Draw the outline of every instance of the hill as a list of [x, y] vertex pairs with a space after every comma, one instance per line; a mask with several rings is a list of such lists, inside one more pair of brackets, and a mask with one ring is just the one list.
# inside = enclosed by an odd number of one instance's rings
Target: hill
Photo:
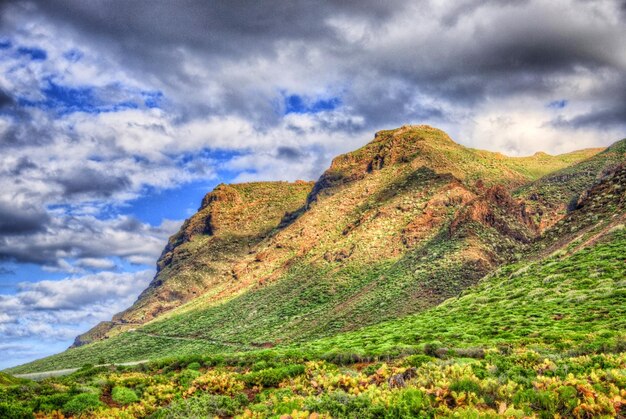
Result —
[[[373, 277], [386, 270], [406, 277], [403, 266], [413, 261], [398, 262], [421, 243], [424, 249], [430, 239], [441, 242], [437, 237], [456, 209], [478, 196], [494, 196], [485, 188], [498, 184], [511, 188], [525, 183], [553, 170], [594, 155], [599, 149], [586, 150], [559, 156], [549, 156], [543, 153], [523, 158], [509, 158], [500, 154], [468, 149], [455, 143], [442, 131], [427, 126], [406, 126], [399, 129], [379, 132], [371, 143], [356, 151], [337, 157], [330, 167], [314, 185], [306, 183], [265, 182], [239, 185], [220, 185], [206, 196], [200, 209], [170, 241], [158, 263], [158, 272], [153, 282], [132, 307], [77, 338], [74, 346], [114, 336], [121, 331], [133, 329], [188, 301], [207, 294], [182, 310], [203, 308], [236, 296], [256, 285], [274, 281], [285, 276], [302, 275], [293, 269], [307, 270], [313, 288], [303, 282], [309, 294], [327, 294], [326, 289], [343, 282], [348, 289], [337, 295], [336, 301], [351, 297], [346, 307], [331, 307], [326, 317], [363, 318], [362, 325], [375, 321], [354, 311], [372, 313], [373, 306], [387, 303], [363, 288], [368, 287], [376, 293]], [[434, 304], [471, 283], [502, 260], [494, 256], [498, 251], [482, 256], [483, 249], [492, 246], [517, 247], [515, 243], [471, 243], [467, 240], [458, 240], [468, 242], [468, 250], [461, 254], [459, 246], [446, 246], [443, 251], [457, 267], [470, 258], [476, 269], [464, 271], [436, 290], [423, 290], [408, 298], [420, 304], [407, 312]], [[366, 278], [359, 284], [350, 284], [345, 280], [319, 282], [317, 276], [329, 277], [325, 270], [332, 270], [335, 277], [352, 276], [346, 269], [360, 271]], [[271, 295], [259, 299], [254, 295], [251, 301], [234, 316], [255, 311], [257, 306], [277, 306]], [[534, 234], [534, 226], [511, 222], [514, 234], [526, 240]], [[398, 289], [390, 291], [387, 299], [407, 298]], [[238, 341], [231, 336], [205, 336], [213, 340]], [[412, 304], [404, 304], [400, 311], [390, 310], [392, 315], [404, 314]], [[257, 342], [271, 340], [270, 336], [257, 336]], [[277, 288], [276, 293], [287, 296], [291, 293]], [[328, 321], [321, 320], [320, 328], [329, 328]], [[338, 324], [335, 328], [342, 330], [353, 325]], [[373, 263], [398, 266], [375, 268]], [[335, 226], [328, 229], [331, 224], [342, 225], [341, 235]], [[181, 318], [182, 322], [196, 324], [195, 320]], [[302, 331], [302, 324], [294, 324], [297, 330]], [[249, 326], [255, 330], [258, 326], [252, 321]], [[289, 241], [291, 246], [283, 246], [281, 241]], [[296, 226], [289, 225], [301, 216]], [[319, 307], [313, 302], [319, 312], [328, 308]], [[319, 198], [325, 203], [313, 205]], [[370, 300], [364, 308], [363, 299]], [[296, 310], [292, 315], [304, 315]], [[232, 303], [243, 307], [238, 300]]]
[[[99, 341], [14, 370], [21, 371], [78, 366], [88, 363], [119, 362], [197, 352], [229, 352], [287, 345], [339, 334], [423, 311], [463, 292], [503, 264], [511, 263], [538, 252], [535, 245], [546, 227], [535, 219], [524, 196], [524, 187], [548, 181], [537, 177], [553, 170], [589, 171], [589, 156], [596, 176], [624, 154], [590, 150], [554, 157], [541, 153], [526, 158], [509, 158], [500, 154], [469, 149], [455, 143], [442, 131], [426, 126], [406, 126], [399, 129], [379, 132], [373, 141], [357, 151], [337, 157], [316, 184], [269, 183], [221, 186], [207, 196], [199, 213], [187, 221], [179, 233], [172, 238], [159, 263], [160, 270], [154, 282], [131, 309], [115, 317], [114, 323], [79, 339], [79, 343]], [[244, 240], [232, 229], [241, 224]], [[249, 204], [265, 197], [254, 211]]]
[[10, 386], [19, 384], [23, 383], [23, 380], [21, 380], [3, 372], [0, 372], [0, 387], [5, 386]]

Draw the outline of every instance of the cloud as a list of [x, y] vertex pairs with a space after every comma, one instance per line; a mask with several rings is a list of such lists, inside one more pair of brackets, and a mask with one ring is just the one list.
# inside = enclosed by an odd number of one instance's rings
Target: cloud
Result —
[[86, 167], [74, 168], [70, 171], [64, 173], [58, 178], [54, 180], [63, 187], [63, 191], [66, 196], [70, 196], [78, 194], [94, 194], [101, 197], [111, 197], [115, 192], [129, 189], [131, 183], [128, 177], [124, 176], [111, 176], [105, 173]]
[[44, 280], [31, 283], [19, 283], [17, 294], [0, 295], [0, 350], [15, 353], [15, 358], [1, 361], [4, 367], [39, 356], [43, 353], [58, 351], [69, 344], [74, 337], [101, 321], [110, 319], [112, 315], [128, 307], [148, 284], [154, 274], [153, 269], [131, 273], [119, 273], [105, 272], [53, 281]]
[[0, 91], [0, 109], [3, 108], [7, 107], [14, 104], [14, 101], [12, 97], [7, 93], [1, 90]]
[[[97, 218], [150, 190], [162, 190], [197, 180], [214, 178], [223, 170], [237, 179], [316, 179], [334, 156], [358, 147], [371, 138], [375, 130], [411, 123], [429, 123], [447, 129], [459, 143], [516, 154], [531, 154], [539, 148], [551, 153], [607, 144], [623, 136], [626, 125], [624, 109], [626, 77], [625, 33], [621, 2], [529, 1], [389, 2], [307, 2], [241, 4], [235, 1], [217, 5], [188, 0], [184, 7], [165, 1], [135, 1], [113, 8], [106, 2], [51, 1], [11, 3], [2, 7], [2, 49], [7, 52], [0, 61], [0, 99], [8, 111], [0, 113], [0, 210], [8, 214], [2, 231], [38, 235], [31, 243], [58, 242], [42, 233], [61, 235], [62, 224], [51, 224], [51, 217], [92, 214]], [[53, 256], [69, 259], [56, 248], [39, 262], [48, 264]], [[226, 150], [232, 156], [218, 161], [211, 153]], [[148, 259], [146, 253], [125, 256], [136, 261]], [[554, 103], [567, 99], [567, 106], [545, 106]]]
[[49, 215], [42, 210], [27, 206], [12, 206], [6, 203], [0, 202], [0, 235], [27, 234], [37, 233], [43, 231], [50, 220]]
[[75, 260], [78, 267], [96, 268], [98, 264], [103, 265], [102, 260], [106, 258], [117, 257], [132, 263], [142, 262], [155, 263], [169, 237], [178, 229], [180, 222], [165, 222], [160, 226], [154, 227], [127, 216], [119, 216], [112, 219], [102, 220], [90, 215], [80, 216], [59, 216], [51, 219], [45, 232], [30, 234], [0, 236], [0, 259], [25, 263], [34, 263], [54, 268], [61, 268], [71, 272], [68, 260]]
[[[106, 272], [52, 281], [46, 280], [30, 283], [19, 283], [17, 293], [8, 295], [0, 295], [0, 343], [11, 337], [30, 337], [35, 336], [45, 339], [67, 339], [76, 335], [86, 323], [94, 324], [100, 321], [108, 319], [114, 314], [130, 305], [141, 291], [146, 287], [154, 274], [153, 269], [132, 273], [118, 273]], [[61, 326], [61, 332], [55, 327], [48, 328], [49, 324]]]

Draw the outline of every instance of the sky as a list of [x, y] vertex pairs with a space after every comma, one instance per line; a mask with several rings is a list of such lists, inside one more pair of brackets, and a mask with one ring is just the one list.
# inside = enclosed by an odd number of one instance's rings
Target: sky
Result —
[[0, 354], [0, 369], [65, 350], [79, 334], [132, 304], [154, 276], [155, 264], [167, 240], [197, 208], [204, 194], [220, 183], [265, 180], [316, 179], [336, 155], [358, 148], [372, 139], [376, 131], [411, 124], [429, 124], [446, 130], [459, 144], [516, 155], [528, 155], [540, 150], [554, 154], [590, 147], [605, 146], [626, 136], [626, 1], [601, 0], [446, 0], [280, 1], [49, 0], [0, 2]]

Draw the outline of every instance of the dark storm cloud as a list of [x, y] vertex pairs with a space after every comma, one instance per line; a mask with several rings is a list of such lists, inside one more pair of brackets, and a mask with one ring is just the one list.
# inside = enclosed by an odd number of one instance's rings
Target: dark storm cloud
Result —
[[13, 176], [19, 176], [24, 172], [31, 169], [37, 169], [38, 167], [32, 160], [25, 156], [21, 156], [17, 161], [10, 173]]
[[497, 7], [505, 7], [513, 5], [520, 5], [528, 2], [530, 0], [459, 0], [454, 2], [442, 16], [441, 20], [443, 25], [448, 26], [453, 26], [457, 24], [459, 20], [472, 14], [476, 10], [482, 7], [488, 6]]
[[14, 104], [14, 99], [7, 93], [0, 89], [0, 109], [10, 106]]
[[[207, 115], [241, 115], [261, 130], [281, 122], [269, 94], [283, 83], [279, 69], [254, 82], [255, 65], [278, 60], [288, 44], [292, 61], [306, 63], [310, 52], [315, 51], [326, 58], [309, 64], [331, 81], [350, 79], [351, 88], [340, 99], [346, 109], [365, 118], [359, 129], [366, 132], [382, 124], [445, 120], [451, 118], [433, 100], [456, 106], [476, 106], [493, 97], [508, 97], [514, 94], [546, 94], [560, 87], [564, 79], [583, 69], [594, 71], [611, 70], [625, 76], [624, 62], [616, 52], [624, 42], [624, 25], [609, 24], [612, 3], [617, 14], [624, 2], [549, 2], [518, 0], [496, 1], [469, 0], [449, 3], [392, 1], [343, 2], [275, 1], [254, 2], [156, 1], [115, 2], [115, 8], [110, 1], [49, 0], [37, 2], [38, 9], [59, 24], [72, 28], [99, 49], [115, 55], [128, 70], [164, 83], [166, 97], [173, 97], [180, 121]], [[219, 91], [209, 98], [196, 94], [201, 81], [186, 69], [189, 55], [218, 79]], [[250, 68], [248, 75], [231, 75], [224, 67]], [[332, 22], [344, 19], [347, 33]], [[363, 34], [349, 35], [359, 25], [363, 26]], [[416, 95], [428, 95], [430, 100], [415, 100]], [[403, 92], [394, 91], [394, 85], [402, 86]]]
[[0, 149], [5, 148], [13, 148], [18, 149], [27, 146], [42, 146], [50, 143], [53, 139], [54, 128], [52, 130], [48, 123], [43, 121], [38, 117], [34, 117], [29, 109], [20, 108], [11, 106], [7, 108], [7, 113], [12, 123], [0, 136]]
[[613, 125], [626, 124], [626, 103], [622, 103], [614, 107], [596, 110], [590, 112], [570, 119], [560, 119], [554, 122], [556, 125], [565, 126], [569, 126], [577, 128], [588, 127], [596, 127], [600, 128]]
[[130, 180], [125, 176], [115, 176], [85, 167], [73, 170], [54, 180], [63, 187], [64, 194], [68, 196], [84, 194], [86, 195], [102, 197], [110, 197], [116, 192], [128, 189], [130, 186]]
[[324, 1], [312, 2], [304, 0], [285, 2], [281, 0], [272, 0], [260, 2], [251, 2], [240, 0], [226, 2], [214, 1], [188, 0], [173, 2], [166, 0], [148, 1], [116, 2], [113, 8], [111, 1], [100, 0], [87, 2], [77, 0], [48, 0], [37, 2], [42, 10], [59, 19], [80, 27], [86, 31], [102, 34], [123, 40], [128, 46], [140, 48], [145, 45], [175, 46], [180, 45], [208, 48], [213, 52], [237, 55], [248, 55], [252, 49], [269, 48], [278, 40], [325, 38], [330, 35], [322, 23], [325, 18], [335, 15], [350, 15], [365, 17], [374, 25], [394, 14], [402, 11], [402, 1], [381, 2], [374, 0], [358, 1]]
[[293, 160], [297, 160], [301, 159], [304, 155], [301, 151], [292, 147], [282, 146], [277, 148], [276, 153], [278, 158], [280, 159]]
[[29, 234], [40, 232], [44, 230], [50, 219], [47, 213], [42, 210], [29, 207], [14, 206], [0, 202], [0, 240], [2, 235]]

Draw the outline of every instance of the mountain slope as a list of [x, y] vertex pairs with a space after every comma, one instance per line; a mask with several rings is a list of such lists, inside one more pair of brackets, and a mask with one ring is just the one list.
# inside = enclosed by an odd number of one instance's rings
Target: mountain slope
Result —
[[[191, 352], [192, 356], [172, 356], [137, 367], [85, 367], [70, 376], [49, 379], [42, 383], [13, 385], [0, 393], [0, 415], [27, 417], [59, 417], [59, 411], [82, 418], [76, 405], [89, 408], [93, 417], [308, 417], [402, 418], [407, 417], [545, 417], [622, 417], [626, 411], [626, 269], [623, 258], [626, 239], [624, 209], [626, 202], [626, 170], [616, 170], [608, 182], [599, 182], [581, 200], [582, 205], [561, 221], [570, 227], [583, 226], [571, 217], [584, 218], [606, 205], [622, 214], [601, 221], [594, 230], [594, 239], [579, 243], [576, 239], [563, 251], [532, 261], [507, 266], [482, 280], [479, 285], [437, 307], [400, 319], [300, 345], [234, 354]], [[121, 393], [133, 396], [121, 400]]]
[[151, 284], [138, 298], [133, 306], [115, 316], [111, 322], [104, 322], [76, 339], [74, 346], [80, 346], [92, 341], [112, 336], [124, 330], [132, 329], [206, 292], [216, 293], [237, 275], [233, 268], [237, 261], [247, 255], [255, 245], [270, 235], [289, 216], [303, 206], [312, 187], [312, 182], [298, 181], [294, 183], [282, 182], [261, 182], [230, 185], [221, 184], [205, 196], [197, 213], [185, 222], [178, 233], [171, 237], [157, 263], [158, 272]]
[[584, 190], [588, 188], [602, 175], [603, 171], [620, 162], [624, 162], [626, 150], [626, 139], [623, 139], [590, 158], [549, 174], [536, 181], [518, 188], [514, 193], [516, 197], [524, 200], [527, 204], [527, 209], [539, 226], [544, 229], [554, 224], [566, 214], [567, 210], [574, 207], [579, 194]]
[[[511, 197], [508, 191], [532, 181], [549, 169], [564, 167], [599, 151], [591, 150], [560, 156], [535, 155], [527, 158], [509, 158], [493, 153], [467, 149], [453, 142], [442, 132], [427, 126], [407, 127], [378, 133], [373, 142], [356, 151], [336, 158], [308, 195], [304, 208], [306, 185], [300, 184], [297, 197], [288, 204], [275, 202], [280, 211], [270, 211], [274, 218], [261, 229], [246, 205], [229, 205], [229, 219], [248, 219], [255, 239], [222, 260], [220, 245], [209, 252], [204, 243], [215, 243], [220, 228], [211, 227], [204, 210], [187, 222], [165, 250], [160, 274], [177, 271], [181, 290], [189, 287], [195, 273], [209, 262], [219, 265], [219, 275], [210, 275], [202, 294], [169, 311], [153, 311], [156, 317], [143, 307], [160, 306], [168, 299], [146, 299], [152, 291], [145, 292], [132, 309], [117, 318], [127, 322], [106, 332], [109, 339], [69, 351], [33, 365], [68, 366], [104, 359], [109, 362], [158, 357], [173, 353], [250, 350], [260, 346], [282, 345], [331, 335], [420, 312], [462, 292], [498, 266], [519, 259], [542, 230], [526, 209], [526, 202]], [[267, 198], [272, 202], [287, 198], [283, 193]], [[246, 186], [253, 195], [258, 185]], [[129, 323], [151, 320], [143, 326]], [[178, 298], [168, 308], [180, 303]]]
[[[525, 176], [510, 169], [503, 158], [495, 162], [455, 143], [441, 131], [426, 127], [404, 127], [397, 130], [378, 133], [374, 141], [361, 149], [336, 158], [330, 168], [315, 185], [309, 197], [306, 211], [291, 223], [254, 248], [254, 254], [242, 258], [233, 267], [237, 279], [216, 292], [210, 292], [167, 316], [167, 322], [156, 322], [142, 329], [147, 333], [169, 336], [192, 336], [221, 341], [272, 344], [302, 336], [311, 337], [349, 329], [380, 320], [417, 311], [437, 303], [473, 283], [490, 269], [504, 260], [500, 255], [510, 253], [533, 235], [532, 226], [520, 219], [514, 232], [496, 229], [478, 219], [471, 219], [472, 225], [462, 229], [458, 220], [453, 233], [446, 228], [461, 207], [476, 199], [497, 211], [500, 203], [493, 198], [498, 195], [484, 185], [503, 183], [509, 187], [526, 181]], [[433, 269], [416, 273], [414, 267], [416, 257]], [[241, 324], [233, 325], [228, 319], [245, 319]], [[440, 253], [426, 251], [440, 246]], [[306, 317], [315, 315], [315, 322], [309, 322]], [[500, 189], [500, 195], [506, 195], [506, 189]], [[434, 281], [443, 277], [447, 281]]]
[[622, 164], [610, 170], [579, 198], [577, 208], [561, 220], [536, 244], [535, 249], [549, 248], [550, 252], [539, 252], [533, 260], [506, 266], [485, 277], [478, 285], [432, 309], [412, 316], [314, 342], [302, 348], [318, 353], [356, 351], [364, 355], [383, 353], [406, 346], [422, 346], [426, 343], [459, 348], [473, 346], [486, 347], [500, 344], [513, 345], [534, 345], [555, 351], [566, 350], [586, 352], [615, 348], [626, 351], [626, 266], [624, 259], [626, 244], [626, 166]]

